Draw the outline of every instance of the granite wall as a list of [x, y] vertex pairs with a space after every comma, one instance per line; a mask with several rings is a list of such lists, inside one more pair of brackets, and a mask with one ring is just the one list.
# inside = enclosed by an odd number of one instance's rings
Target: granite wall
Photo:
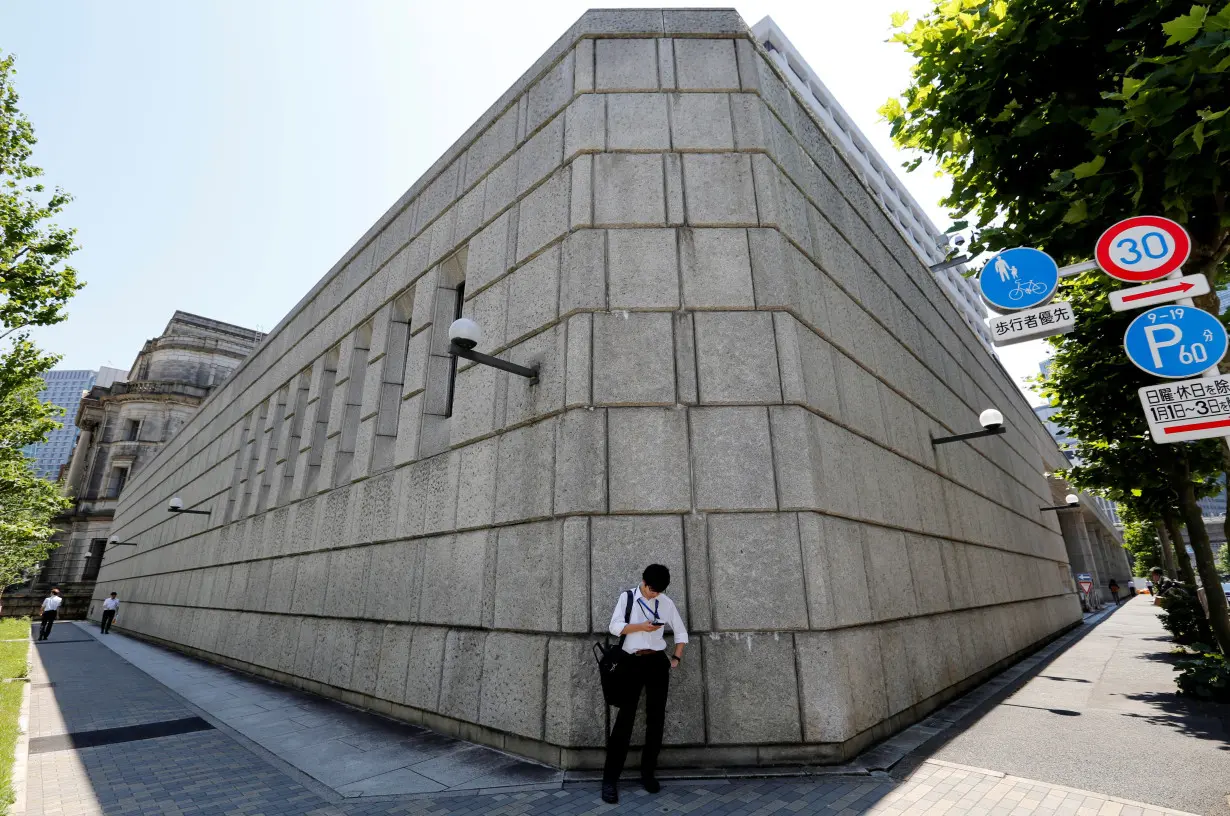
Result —
[[[664, 764], [836, 761], [885, 736], [1080, 618], [1061, 537], [1043, 474], [1064, 461], [1007, 374], [989, 357], [880, 207], [757, 47], [735, 11], [589, 11], [398, 202], [307, 295], [124, 492], [114, 529], [141, 547], [108, 554], [97, 592], [120, 592], [126, 629], [208, 658], [434, 728], [572, 768], [599, 764], [605, 719], [590, 648], [618, 596], [651, 560], [667, 564], [694, 639], [672, 685]], [[539, 383], [462, 362], [452, 387], [446, 334], [458, 297], [486, 334], [481, 349], [542, 370]], [[970, 430], [989, 405], [1004, 411], [1006, 435], [932, 449], [928, 436]], [[165, 506], [174, 495], [211, 516], [171, 516]]]

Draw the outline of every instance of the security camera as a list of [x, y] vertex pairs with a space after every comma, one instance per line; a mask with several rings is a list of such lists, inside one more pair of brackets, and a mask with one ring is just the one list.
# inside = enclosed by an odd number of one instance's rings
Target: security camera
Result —
[[183, 510], [183, 503], [182, 499], [178, 497], [175, 497], [170, 500], [168, 507], [168, 511], [177, 512]]
[[116, 536], [111, 536], [108, 542], [111, 546], [119, 543], [119, 538]]
[[1002, 413], [994, 408], [984, 410], [980, 415], [979, 420], [982, 427], [987, 430], [995, 430], [1001, 427], [1004, 421]]
[[449, 340], [465, 350], [474, 349], [481, 340], [481, 330], [477, 323], [468, 318], [459, 318], [452, 323], [449, 328]]
[[957, 247], [964, 245], [966, 242], [966, 237], [958, 235], [953, 242]]
[[1078, 506], [1080, 502], [1079, 501], [1079, 496], [1075, 494], [1069, 494], [1064, 498], [1069, 506]]

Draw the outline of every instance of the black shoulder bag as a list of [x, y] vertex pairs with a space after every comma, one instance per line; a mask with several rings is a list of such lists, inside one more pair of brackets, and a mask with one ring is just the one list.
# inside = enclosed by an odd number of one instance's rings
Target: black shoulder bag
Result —
[[[617, 671], [621, 660], [625, 654], [622, 648], [626, 635], [621, 635], [617, 644], [613, 646], [609, 644], [609, 637], [602, 643], [595, 643], [593, 649], [598, 666], [604, 698], [608, 706], [619, 707], [623, 701], [623, 691], [617, 677]], [[624, 620], [625, 624], [629, 623], [633, 604], [633, 590], [626, 591], [627, 597]]]

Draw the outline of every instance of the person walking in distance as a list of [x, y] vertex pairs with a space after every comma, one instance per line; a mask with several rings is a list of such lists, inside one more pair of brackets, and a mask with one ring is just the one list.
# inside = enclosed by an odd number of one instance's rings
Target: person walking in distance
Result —
[[1108, 588], [1116, 605], [1120, 605], [1121, 601], [1119, 594], [1120, 588], [1116, 580], [1112, 578], [1109, 582]]
[[38, 640], [43, 641], [48, 639], [57, 616], [57, 612], [63, 601], [57, 588], [53, 588], [50, 595], [43, 601], [40, 631]]
[[[624, 766], [642, 688], [646, 696], [646, 729], [640, 769], [643, 787], [652, 794], [661, 790], [655, 774], [663, 733], [670, 672], [680, 666], [688, 634], [676, 606], [664, 593], [670, 582], [670, 570], [662, 564], [651, 564], [644, 570], [639, 588], [621, 593], [608, 626], [611, 635], [624, 637], [623, 647], [624, 654], [616, 673], [622, 686], [622, 703], [608, 742], [601, 794], [604, 802], [618, 802], [618, 782]], [[662, 629], [665, 625], [671, 629], [674, 641], [673, 654], [668, 657]], [[629, 601], [633, 605], [630, 615], [626, 614]]]
[[104, 634], [108, 633], [116, 615], [120, 604], [116, 592], [111, 592], [109, 598], [104, 600], [101, 624], [101, 633]]

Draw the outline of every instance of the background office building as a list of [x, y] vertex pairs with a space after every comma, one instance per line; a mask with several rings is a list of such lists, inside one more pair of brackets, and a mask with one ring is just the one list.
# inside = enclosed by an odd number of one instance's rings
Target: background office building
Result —
[[51, 432], [45, 442], [27, 446], [22, 452], [35, 460], [34, 469], [38, 476], [52, 480], [59, 479], [61, 466], [67, 465], [80, 431], [74, 423], [74, 417], [83, 395], [96, 385], [109, 385], [127, 374], [124, 370], [103, 366], [99, 371], [87, 370], [52, 370], [42, 376], [46, 387], [38, 393], [40, 401], [52, 403], [64, 409], [64, 413], [59, 419], [63, 426]]

